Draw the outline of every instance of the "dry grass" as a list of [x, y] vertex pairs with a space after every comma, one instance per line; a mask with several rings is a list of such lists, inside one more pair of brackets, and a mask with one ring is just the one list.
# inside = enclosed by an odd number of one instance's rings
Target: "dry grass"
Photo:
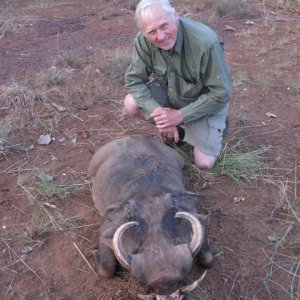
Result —
[[250, 18], [258, 15], [257, 11], [246, 2], [245, 1], [237, 0], [223, 0], [219, 1], [215, 0], [212, 0], [212, 5], [219, 15], [223, 17], [225, 16], [230, 18], [231, 19], [239, 19]]
[[59, 56], [57, 60], [54, 64], [55, 67], [59, 69], [65, 69], [69, 68], [74, 69], [80, 69], [84, 67], [84, 66], [87, 62], [82, 59], [72, 56]]
[[4, 123], [0, 123], [0, 160], [4, 158], [7, 154], [8, 153], [10, 148], [11, 148], [12, 143], [10, 140], [9, 135], [10, 131], [10, 127], [9, 125]]
[[12, 131], [19, 131], [26, 126], [32, 126], [36, 124], [37, 118], [36, 110], [41, 103], [43, 106], [47, 99], [47, 96], [44, 90], [40, 89], [34, 89], [29, 87], [28, 85], [14, 82], [9, 85], [0, 87], [0, 104], [5, 105], [10, 112], [8, 118], [10, 122], [12, 127]]
[[7, 121], [2, 121], [4, 122], [0, 122], [0, 161], [5, 158], [9, 153], [14, 152], [26, 151], [22, 143], [18, 142], [16, 138], [12, 132], [12, 125]]
[[195, 290], [188, 294], [190, 295], [187, 296], [187, 300], [209, 300], [210, 298], [206, 291], [205, 292], [205, 288], [197, 287]]
[[78, 191], [84, 188], [88, 185], [80, 176], [71, 180], [58, 178], [57, 176], [50, 175], [44, 172], [46, 171], [33, 170], [32, 172], [19, 175], [19, 185], [26, 196], [33, 209], [30, 219], [26, 227], [25, 234], [26, 238], [34, 240], [40, 238], [46, 233], [54, 231], [72, 231], [79, 227], [81, 223], [80, 218], [73, 216], [71, 217], [60, 207], [63, 206], [63, 201], [69, 197], [74, 191]]
[[36, 80], [37, 85], [48, 88], [50, 88], [54, 86], [58, 86], [63, 85], [68, 81], [69, 81], [72, 75], [72, 69], [58, 68], [54, 66], [52, 66], [46, 71], [41, 71]]
[[1, 18], [0, 16], [0, 39], [5, 38], [6, 34], [9, 32], [15, 32], [23, 28], [27, 28], [32, 26], [33, 22], [29, 17], [25, 18], [24, 17], [16, 18]]
[[274, 292], [279, 290], [286, 295], [286, 299], [299, 299], [300, 295], [300, 216], [299, 203], [300, 199], [297, 193], [297, 187], [300, 183], [297, 179], [297, 169], [299, 166], [295, 168], [295, 173], [294, 182], [286, 180], [279, 183], [279, 191], [277, 197], [275, 197], [275, 208], [272, 212], [270, 220], [270, 229], [272, 229], [272, 237], [274, 237], [273, 245], [266, 246], [263, 250], [266, 259], [266, 263], [263, 269], [265, 276], [263, 282], [270, 299], [274, 299]]
[[21, 110], [32, 109], [33, 103], [37, 96], [35, 92], [31, 89], [26, 86], [16, 82], [14, 82], [10, 85], [6, 86], [2, 86], [0, 90], [1, 96], [1, 102], [3, 103], [11, 109], [14, 110]]
[[261, 6], [263, 6], [265, 8], [269, 8], [277, 10], [282, 10], [286, 12], [295, 13], [300, 13], [300, 9], [299, 0], [264, 0], [262, 1], [261, 2]]
[[107, 62], [103, 70], [104, 76], [111, 80], [113, 82], [117, 81], [119, 83], [124, 84], [124, 77], [125, 73], [131, 62], [132, 54], [132, 49], [130, 48], [122, 49], [118, 48], [107, 58]]

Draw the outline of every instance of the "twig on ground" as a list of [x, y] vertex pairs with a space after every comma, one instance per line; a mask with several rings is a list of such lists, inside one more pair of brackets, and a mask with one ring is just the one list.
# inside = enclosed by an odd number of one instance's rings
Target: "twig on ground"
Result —
[[74, 241], [73, 244], [76, 249], [82, 257], [90, 269], [91, 269], [95, 276], [97, 276], [97, 274], [93, 268], [87, 260], [81, 251], [78, 247]]

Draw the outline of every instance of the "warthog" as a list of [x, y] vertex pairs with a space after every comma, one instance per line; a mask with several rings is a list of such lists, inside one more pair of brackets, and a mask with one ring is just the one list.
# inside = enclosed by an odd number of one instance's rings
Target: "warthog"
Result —
[[94, 204], [105, 220], [101, 227], [98, 248], [93, 253], [98, 274], [107, 277], [111, 277], [115, 274], [117, 260], [121, 266], [131, 271], [132, 276], [136, 278], [139, 282], [151, 288], [157, 293], [163, 295], [170, 294], [179, 289], [184, 292], [188, 292], [190, 287], [182, 287], [185, 283], [191, 272], [193, 264], [196, 260], [203, 266], [209, 269], [214, 261], [205, 235], [203, 223], [203, 216], [197, 214], [196, 205], [197, 198], [189, 194], [184, 188], [181, 170], [184, 164], [183, 159], [176, 151], [148, 136], [139, 135], [115, 140], [101, 147], [94, 155], [89, 166], [89, 174], [91, 179]]

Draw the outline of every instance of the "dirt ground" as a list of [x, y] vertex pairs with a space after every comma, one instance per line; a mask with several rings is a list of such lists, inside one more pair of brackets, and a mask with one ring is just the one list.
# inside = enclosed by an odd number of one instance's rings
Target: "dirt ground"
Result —
[[[150, 292], [121, 269], [113, 279], [98, 278], [85, 261], [83, 256], [92, 264], [91, 253], [97, 242], [97, 230], [103, 221], [93, 206], [87, 174], [88, 164], [95, 150], [105, 143], [119, 137], [141, 133], [150, 134], [160, 139], [153, 126], [134, 119], [124, 114], [122, 101], [126, 93], [123, 84], [123, 75], [114, 70], [123, 62], [116, 63], [118, 56], [130, 53], [137, 30], [134, 23], [134, 9], [137, 1], [76, 0], [8, 1], [0, 3], [0, 82], [2, 89], [0, 104], [0, 122], [9, 121], [16, 125], [13, 131], [14, 137], [22, 146], [22, 150], [10, 149], [0, 162], [0, 299], [137, 299], [137, 294]], [[242, 186], [234, 185], [227, 176], [217, 176], [207, 189], [201, 190], [208, 178], [184, 171], [187, 189], [202, 193], [206, 198], [199, 204], [204, 213], [209, 214], [207, 229], [212, 246], [218, 257], [215, 267], [209, 271], [201, 287], [188, 299], [300, 299], [300, 202], [299, 189], [300, 117], [300, 38], [299, 11], [290, 11], [276, 4], [290, 1], [275, 1], [276, 5], [263, 6], [263, 1], [249, 1], [249, 14], [239, 19], [230, 16], [216, 17], [208, 0], [200, 4], [190, 1], [172, 1], [180, 14], [206, 22], [224, 38], [225, 53], [232, 70], [234, 91], [229, 113], [230, 129], [223, 146], [240, 151], [250, 151], [260, 148], [268, 148], [265, 158], [270, 168], [262, 170], [258, 180], [246, 181]], [[3, 99], [3, 90], [14, 83], [29, 86], [38, 94], [29, 113], [14, 110]], [[42, 171], [64, 186], [70, 185], [73, 190], [62, 195], [55, 191], [42, 193], [36, 180]], [[49, 83], [49, 71], [58, 69], [64, 71], [62, 80]], [[51, 135], [51, 143], [42, 145], [37, 142], [39, 136], [47, 134]], [[244, 197], [244, 201], [234, 205], [234, 197]], [[45, 96], [48, 100], [48, 106], [43, 103]], [[51, 180], [45, 182], [51, 185]]]

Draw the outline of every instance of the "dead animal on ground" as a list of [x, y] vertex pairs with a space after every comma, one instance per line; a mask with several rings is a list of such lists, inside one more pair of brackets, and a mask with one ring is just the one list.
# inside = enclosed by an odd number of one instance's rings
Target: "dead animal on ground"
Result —
[[89, 166], [89, 173], [92, 184], [92, 193], [95, 206], [105, 221], [100, 229], [98, 248], [93, 253], [94, 262], [99, 276], [112, 277], [116, 271], [117, 261], [124, 268], [130, 270], [132, 276], [157, 294], [158, 299], [164, 299], [160, 295], [169, 295], [175, 292], [187, 293], [198, 284], [200, 280], [196, 280], [193, 284], [187, 284], [194, 263], [200, 263], [203, 268], [211, 268], [214, 260], [205, 234], [204, 223], [205, 216], [198, 214], [195, 206], [200, 198], [190, 194], [185, 190], [181, 170], [185, 164], [182, 157], [173, 149], [147, 136], [139, 135], [115, 140], [100, 148], [94, 155]]

